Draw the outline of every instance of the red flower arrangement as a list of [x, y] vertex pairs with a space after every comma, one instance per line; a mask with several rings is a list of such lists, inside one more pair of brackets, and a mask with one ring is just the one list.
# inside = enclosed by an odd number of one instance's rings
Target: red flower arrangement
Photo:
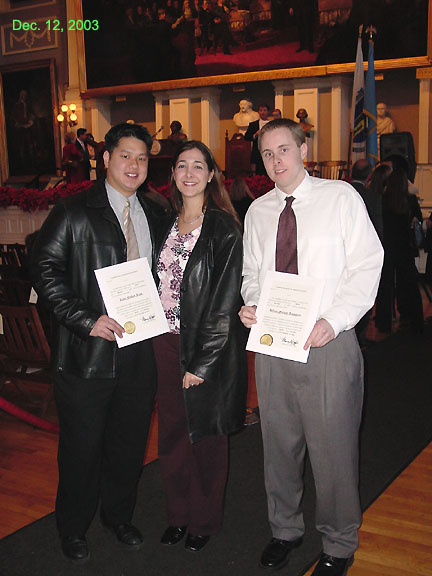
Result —
[[24, 188], [0, 187], [0, 207], [5, 209], [10, 206], [18, 206], [24, 211], [48, 210], [49, 205], [53, 204], [60, 198], [76, 194], [85, 190], [93, 185], [94, 181], [84, 181], [78, 184], [60, 185], [56, 187], [48, 188], [43, 190]]
[[[5, 209], [11, 206], [17, 206], [24, 211], [29, 212], [39, 210], [46, 210], [60, 198], [74, 195], [90, 188], [94, 183], [94, 181], [84, 181], [78, 184], [66, 184], [51, 188], [47, 188], [43, 190], [24, 188], [0, 187], [0, 207]], [[266, 176], [255, 176], [253, 177], [245, 177], [245, 180], [254, 197], [257, 198], [272, 189], [274, 185], [270, 179]], [[168, 184], [156, 187], [152, 186], [153, 189], [167, 198], [170, 196], [170, 188]], [[232, 179], [225, 180], [226, 187], [229, 191]]]

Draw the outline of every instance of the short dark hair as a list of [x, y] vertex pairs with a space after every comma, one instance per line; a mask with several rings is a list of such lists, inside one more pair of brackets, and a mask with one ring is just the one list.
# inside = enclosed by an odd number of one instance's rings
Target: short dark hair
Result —
[[266, 133], [279, 128], [285, 128], [289, 130], [299, 148], [305, 141], [305, 135], [303, 129], [300, 124], [289, 119], [283, 118], [279, 118], [271, 121], [266, 124], [261, 128], [258, 138], [258, 146], [260, 150], [261, 144], [262, 136]]
[[77, 138], [78, 138], [83, 134], [84, 134], [88, 131], [84, 128], [79, 128], [77, 131]]
[[372, 166], [366, 159], [362, 159], [357, 161], [353, 164], [351, 173], [352, 179], [362, 181], [366, 181], [366, 180], [372, 171]]
[[137, 124], [121, 123], [112, 127], [105, 136], [105, 147], [110, 155], [118, 145], [121, 138], [133, 137], [145, 143], [149, 154], [153, 144], [153, 140], [148, 130], [144, 126]]
[[270, 112], [270, 106], [266, 103], [261, 103], [258, 105], [258, 109], [262, 107], [264, 107], [268, 109]]

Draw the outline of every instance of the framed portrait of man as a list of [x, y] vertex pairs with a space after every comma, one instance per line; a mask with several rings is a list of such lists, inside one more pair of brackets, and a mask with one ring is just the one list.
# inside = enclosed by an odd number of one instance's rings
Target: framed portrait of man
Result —
[[57, 107], [54, 77], [54, 64], [51, 60], [24, 65], [0, 68], [0, 105], [3, 112], [0, 116], [0, 137], [3, 144], [1, 148], [1, 164], [2, 180], [6, 182], [7, 178], [29, 175], [55, 174], [60, 162], [58, 144], [58, 131], [54, 118], [54, 111]]

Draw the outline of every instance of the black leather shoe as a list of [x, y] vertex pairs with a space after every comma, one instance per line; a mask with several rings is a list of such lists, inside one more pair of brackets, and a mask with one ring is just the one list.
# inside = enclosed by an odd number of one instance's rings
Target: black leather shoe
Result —
[[353, 563], [355, 557], [344, 558], [340, 558], [332, 556], [322, 553], [320, 559], [313, 572], [311, 576], [345, 576], [347, 573], [349, 568]]
[[143, 538], [140, 532], [136, 527], [129, 523], [125, 523], [111, 526], [104, 523], [104, 526], [113, 533], [114, 533], [117, 539], [118, 543], [126, 549], [133, 550], [138, 550], [142, 547], [143, 543]]
[[196, 535], [188, 534], [185, 544], [185, 548], [190, 551], [195, 552], [199, 552], [208, 542], [211, 536], [207, 535], [206, 536], [200, 535]]
[[274, 538], [272, 538], [263, 551], [259, 565], [263, 568], [278, 570], [287, 564], [289, 558], [289, 554], [292, 550], [300, 545], [302, 541], [302, 537], [296, 540], [290, 541]]
[[185, 526], [178, 527], [174, 526], [169, 526], [165, 531], [161, 538], [160, 542], [165, 545], [172, 546], [178, 544], [182, 540], [186, 533], [187, 527]]
[[68, 536], [61, 538], [61, 545], [64, 556], [71, 562], [75, 564], [82, 564], [86, 563], [89, 559], [90, 555], [87, 543], [85, 536]]

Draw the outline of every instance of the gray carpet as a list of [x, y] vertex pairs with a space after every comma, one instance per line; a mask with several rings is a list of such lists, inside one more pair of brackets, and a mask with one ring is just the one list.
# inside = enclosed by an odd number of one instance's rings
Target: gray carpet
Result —
[[[111, 535], [102, 529], [96, 516], [87, 536], [91, 547], [91, 561], [87, 564], [78, 568], [67, 563], [60, 552], [53, 513], [0, 541], [0, 576], [190, 576], [262, 576], [264, 572], [257, 566], [262, 549], [271, 536], [267, 520], [266, 502], [263, 482], [261, 434], [259, 424], [245, 430], [231, 439], [231, 467], [227, 491], [224, 530], [213, 538], [200, 554], [188, 553], [181, 544], [171, 549], [159, 545], [159, 538], [165, 527], [164, 502], [157, 461], [144, 468], [140, 485], [138, 502], [134, 520], [144, 533], [145, 545], [139, 553], [126, 551], [116, 545]], [[430, 410], [432, 399], [429, 370], [432, 345], [432, 329], [428, 326], [424, 335], [415, 339], [408, 333], [399, 333], [384, 342], [372, 346], [365, 352], [366, 370], [366, 396], [361, 438], [361, 472], [360, 489], [363, 509], [369, 506], [430, 441], [432, 437], [432, 421]], [[309, 568], [320, 553], [320, 539], [313, 526], [314, 492], [312, 477], [306, 466], [306, 487], [303, 503], [305, 515], [306, 531], [303, 545], [293, 552], [288, 566], [280, 572], [286, 576], [300, 576]]]

